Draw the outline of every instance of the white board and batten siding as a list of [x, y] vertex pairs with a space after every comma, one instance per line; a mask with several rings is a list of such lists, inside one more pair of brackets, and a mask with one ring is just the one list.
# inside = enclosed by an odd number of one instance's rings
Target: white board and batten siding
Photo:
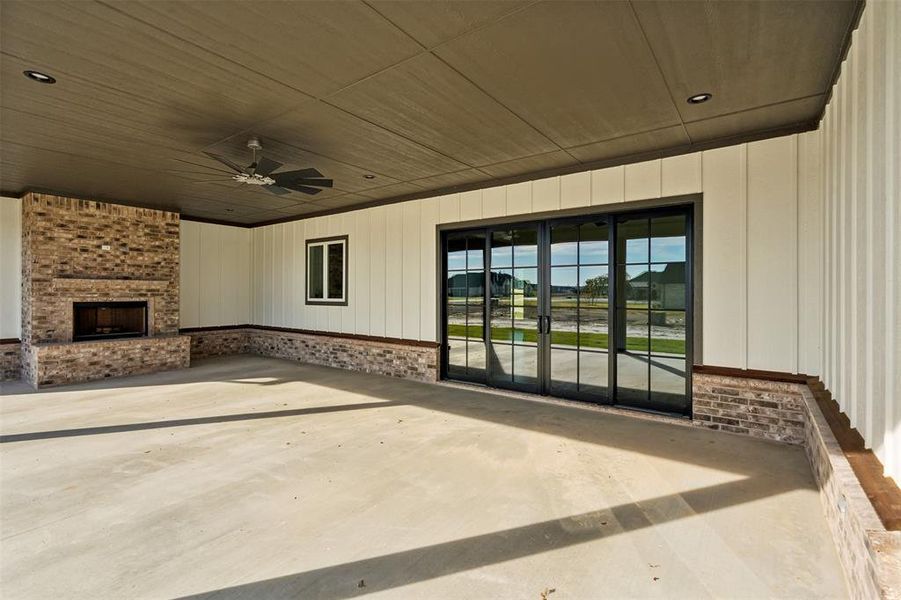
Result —
[[224, 226], [182, 220], [180, 230], [180, 328], [249, 324], [251, 319], [251, 264], [253, 249], [250, 229]]
[[[818, 283], [800, 279], [799, 249], [820, 232], [807, 222], [820, 214], [801, 209], [799, 191], [812, 175], [800, 169], [810, 146], [818, 147], [818, 133], [813, 132], [692, 154], [401, 203], [254, 229], [253, 322], [257, 324], [428, 341], [437, 340], [437, 225], [458, 224], [483, 219], [593, 206], [603, 211], [604, 205], [703, 192], [703, 360], [704, 364], [798, 372], [801, 359], [812, 373], [818, 369], [819, 338], [802, 340], [799, 304], [800, 286]], [[347, 307], [307, 306], [303, 300], [305, 240], [335, 235], [349, 235], [349, 303]], [[811, 302], [818, 302], [821, 294], [809, 294]], [[287, 285], [295, 291], [292, 297], [284, 294]]]
[[901, 476], [901, 263], [901, 109], [901, 2], [874, 1], [866, 5], [820, 127], [820, 142], [809, 168], [820, 171], [800, 207], [818, 220], [817, 244], [801, 251], [802, 267], [821, 270], [823, 305], [814, 305], [805, 297], [803, 306], [816, 308], [803, 322], [803, 335], [819, 335], [823, 341], [818, 373], [843, 410], [883, 464], [888, 475]]
[[14, 198], [0, 197], [0, 339], [19, 339], [21, 335], [21, 256], [22, 252], [21, 239], [21, 218], [22, 214], [21, 200]]

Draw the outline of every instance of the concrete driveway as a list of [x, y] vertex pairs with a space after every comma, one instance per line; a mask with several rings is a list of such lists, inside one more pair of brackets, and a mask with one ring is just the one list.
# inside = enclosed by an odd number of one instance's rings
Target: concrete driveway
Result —
[[4, 598], [166, 598], [198, 595], [213, 598], [499, 598], [563, 600], [569, 598], [809, 598], [844, 597], [847, 592], [803, 449], [568, 405], [399, 380], [252, 356], [203, 360], [187, 371], [121, 379], [30, 393], [16, 383], [3, 386], [0, 484], [2, 588]]

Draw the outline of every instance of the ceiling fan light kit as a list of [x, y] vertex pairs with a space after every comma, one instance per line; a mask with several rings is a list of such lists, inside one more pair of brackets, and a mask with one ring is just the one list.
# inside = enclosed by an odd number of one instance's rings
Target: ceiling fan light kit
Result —
[[[246, 167], [242, 167], [225, 157], [209, 152], [204, 152], [205, 155], [227, 167], [230, 171], [224, 171], [230, 178], [221, 181], [231, 180], [243, 184], [258, 186], [273, 194], [280, 195], [298, 192], [310, 195], [318, 194], [322, 188], [329, 188], [333, 186], [333, 181], [323, 177], [322, 173], [313, 167], [291, 171], [274, 172], [285, 165], [281, 163], [262, 156], [258, 159], [256, 153], [264, 148], [258, 138], [252, 136], [245, 145], [252, 151], [252, 163]], [[211, 182], [221, 182], [219, 179]]]

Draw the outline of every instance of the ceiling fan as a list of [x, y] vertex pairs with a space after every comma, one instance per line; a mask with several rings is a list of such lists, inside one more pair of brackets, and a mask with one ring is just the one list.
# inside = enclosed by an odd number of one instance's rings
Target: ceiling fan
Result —
[[[309, 168], [290, 171], [274, 172], [285, 165], [281, 163], [261, 156], [257, 159], [257, 152], [262, 150], [262, 145], [258, 138], [254, 137], [247, 141], [247, 147], [251, 149], [253, 155], [251, 164], [246, 167], [241, 167], [225, 157], [208, 152], [203, 153], [209, 157], [228, 167], [229, 171], [216, 169], [240, 184], [259, 186], [273, 194], [280, 195], [288, 194], [294, 191], [311, 195], [318, 194], [322, 188], [330, 188], [333, 184], [333, 180], [324, 178], [321, 172], [314, 168]], [[226, 179], [197, 181], [197, 183], [211, 183], [229, 181]], [[197, 166], [204, 166], [194, 163], [187, 163]]]

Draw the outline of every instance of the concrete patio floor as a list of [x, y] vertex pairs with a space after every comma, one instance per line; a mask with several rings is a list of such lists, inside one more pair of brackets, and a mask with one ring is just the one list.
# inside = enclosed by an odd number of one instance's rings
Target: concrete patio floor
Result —
[[29, 392], [19, 384], [3, 385], [0, 484], [3, 598], [161, 598], [197, 595], [214, 598], [495, 598], [538, 599], [649, 597], [843, 598], [848, 593], [802, 448], [563, 405], [248, 356], [198, 361], [190, 370]]

